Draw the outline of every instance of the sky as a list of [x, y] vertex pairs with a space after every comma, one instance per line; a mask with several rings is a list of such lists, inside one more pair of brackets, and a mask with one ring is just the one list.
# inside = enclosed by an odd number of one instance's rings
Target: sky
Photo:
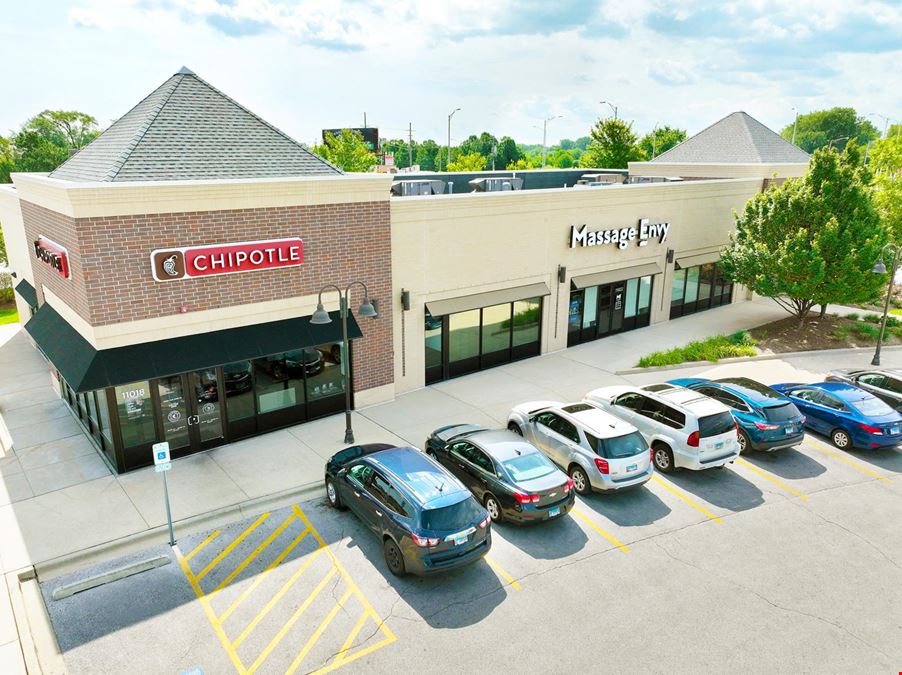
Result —
[[26, 119], [44, 109], [76, 109], [94, 115], [103, 127], [122, 115], [183, 65], [263, 118], [302, 142], [316, 143], [323, 128], [355, 126], [379, 126], [381, 137], [402, 138], [412, 123], [414, 139], [447, 140], [448, 115], [453, 109], [452, 143], [482, 131], [514, 137], [519, 143], [541, 143], [546, 118], [548, 143], [587, 135], [592, 123], [617, 111], [640, 135], [666, 123], [695, 133], [735, 110], [743, 110], [777, 131], [793, 120], [794, 113], [850, 105], [882, 130], [886, 118], [902, 119], [902, 0], [755, 0], [713, 2], [666, 0], [273, 0], [0, 0], [0, 37], [4, 50], [2, 73], [4, 95], [0, 100], [0, 135], [19, 128]]

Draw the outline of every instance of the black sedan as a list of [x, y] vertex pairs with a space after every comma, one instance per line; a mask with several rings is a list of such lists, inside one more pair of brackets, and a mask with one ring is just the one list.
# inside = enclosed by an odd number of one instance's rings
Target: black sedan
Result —
[[541, 452], [518, 435], [508, 430], [488, 430], [472, 425], [452, 425], [435, 430], [426, 441], [426, 452], [447, 468], [469, 488], [473, 494], [485, 507], [494, 522], [507, 520], [520, 523], [543, 521], [564, 515], [574, 506], [575, 496], [572, 479], [559, 469]]
[[872, 369], [840, 369], [829, 372], [826, 377], [826, 381], [838, 381], [853, 385], [868, 392], [881, 399], [896, 411], [902, 412], [902, 370], [890, 369], [870, 368]]
[[415, 448], [381, 444], [352, 446], [335, 454], [325, 466], [325, 487], [329, 503], [337, 509], [350, 508], [381, 540], [386, 564], [392, 573], [399, 576], [407, 572], [421, 575], [453, 569], [476, 561], [485, 556], [491, 547], [490, 518], [465, 487], [437, 463]]

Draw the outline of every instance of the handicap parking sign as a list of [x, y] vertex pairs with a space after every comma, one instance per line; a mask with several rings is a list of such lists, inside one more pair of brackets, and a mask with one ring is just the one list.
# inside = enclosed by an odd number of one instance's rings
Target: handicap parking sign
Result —
[[153, 445], [152, 448], [154, 459], [154, 464], [157, 465], [166, 464], [170, 462], [170, 450], [168, 442], [161, 442]]

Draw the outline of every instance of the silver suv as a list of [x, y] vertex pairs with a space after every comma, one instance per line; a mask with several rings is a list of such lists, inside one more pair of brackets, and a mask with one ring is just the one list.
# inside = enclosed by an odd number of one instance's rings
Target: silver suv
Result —
[[543, 452], [572, 478], [576, 491], [583, 496], [593, 491], [612, 491], [640, 485], [650, 479], [653, 471], [648, 444], [635, 427], [585, 402], [567, 404], [549, 401], [538, 401], [516, 405], [509, 415], [508, 428], [524, 437]]
[[736, 424], [728, 408], [723, 404], [705, 395], [679, 386], [663, 383], [640, 387], [625, 385], [610, 386], [590, 391], [584, 399], [637, 427], [651, 446], [655, 468], [666, 473], [679, 468], [698, 470], [723, 466], [735, 460], [740, 451]]

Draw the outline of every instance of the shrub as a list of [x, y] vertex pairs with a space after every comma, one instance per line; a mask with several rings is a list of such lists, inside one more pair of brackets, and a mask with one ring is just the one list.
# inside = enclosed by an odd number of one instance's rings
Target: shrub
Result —
[[846, 318], [852, 320], [856, 321], [859, 320], [860, 316], [858, 313], [853, 312], [851, 313], [846, 314]]
[[851, 335], [852, 326], [847, 324], [836, 325], [832, 333], [832, 337], [837, 340], [843, 342], [848, 341]]
[[863, 321], [870, 323], [879, 324], [881, 320], [881, 316], [873, 313], [868, 313], [870, 314], [865, 314], [862, 318]]
[[860, 337], [875, 341], [879, 338], [880, 328], [877, 326], [861, 323], [854, 326], [855, 331]]
[[691, 361], [717, 361], [724, 358], [747, 356], [752, 356], [756, 354], [755, 341], [748, 332], [740, 331], [729, 336], [719, 335], [702, 340], [693, 341], [684, 346], [664, 351], [654, 352], [641, 358], [638, 363], [638, 367], [649, 367], [673, 365]]

